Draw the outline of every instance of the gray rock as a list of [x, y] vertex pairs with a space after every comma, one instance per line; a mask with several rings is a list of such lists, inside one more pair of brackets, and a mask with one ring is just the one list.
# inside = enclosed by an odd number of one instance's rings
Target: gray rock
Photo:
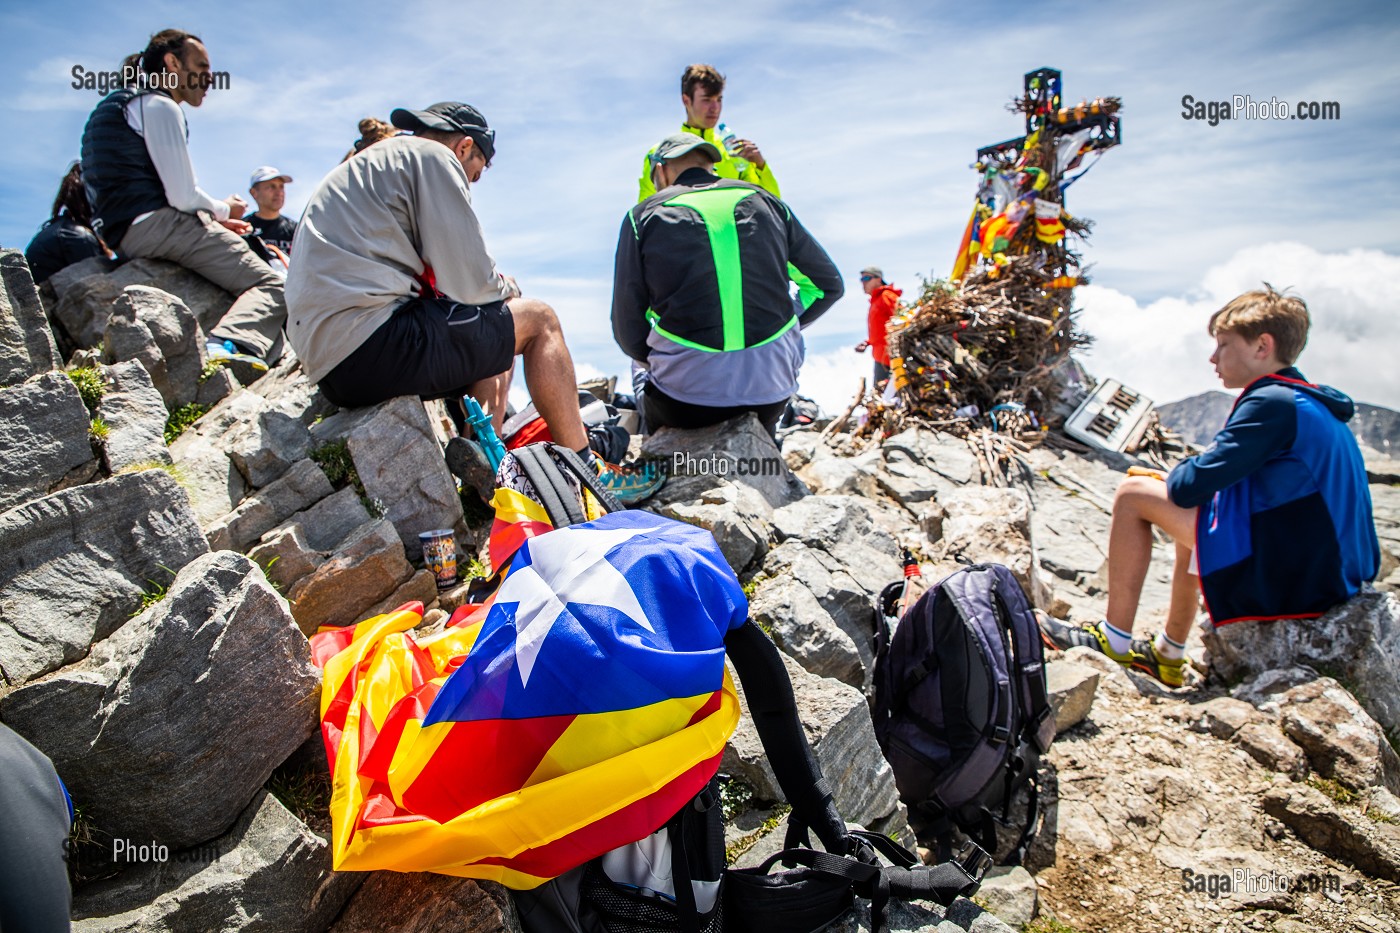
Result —
[[836, 457], [824, 458], [816, 460], [803, 469], [802, 477], [814, 493], [826, 495], [842, 495], [875, 498], [882, 487], [877, 473], [879, 460], [879, 453], [873, 453], [854, 458]]
[[1380, 784], [1394, 793], [1400, 793], [1400, 760], [1379, 726], [1350, 693], [1329, 676], [1290, 689], [1279, 697], [1281, 716], [1280, 723], [1284, 732], [1305, 751], [1313, 769], [1354, 789], [1363, 790]]
[[1264, 716], [1250, 704], [1242, 700], [1231, 697], [1217, 697], [1199, 705], [1194, 710], [1195, 717], [1190, 723], [1190, 727], [1195, 731], [1206, 733], [1223, 740], [1230, 739], [1247, 723], [1263, 721]]
[[147, 369], [167, 408], [172, 410], [196, 400], [203, 363], [204, 340], [194, 315], [178, 298], [161, 290], [142, 286], [129, 286], [113, 301], [102, 340], [104, 361], [110, 363], [136, 360]]
[[101, 342], [111, 306], [125, 288], [132, 285], [147, 286], [167, 293], [179, 299], [195, 316], [202, 331], [207, 334], [232, 305], [234, 297], [199, 275], [173, 263], [160, 260], [138, 259], [126, 263], [109, 273], [99, 273], [76, 279], [65, 278], [55, 284], [58, 301], [54, 310], [55, 317], [78, 347], [96, 346]]
[[264, 487], [283, 476], [293, 464], [308, 456], [312, 447], [311, 435], [305, 426], [295, 417], [269, 407], [258, 412], [255, 418], [240, 425], [224, 438], [231, 461], [253, 488]]
[[[831, 679], [815, 676], [802, 669], [796, 662], [784, 655], [784, 664], [792, 681], [797, 708], [802, 711], [804, 729], [823, 773], [832, 787], [836, 807], [846, 820], [881, 832], [901, 828], [905, 821], [892, 773], [877, 744], [867, 703], [859, 690]], [[761, 800], [785, 800], [762, 746], [740, 686], [742, 714], [739, 725], [726, 748], [721, 768], [747, 782]]]
[[213, 370], [199, 381], [195, 400], [195, 404], [211, 408], [238, 390], [240, 385], [236, 379], [226, 366], [221, 366]]
[[1317, 619], [1267, 622], [1237, 622], [1212, 628], [1203, 634], [1213, 670], [1228, 682], [1275, 669], [1301, 664], [1330, 674], [1348, 685], [1355, 697], [1391, 738], [1400, 739], [1400, 599], [1393, 593], [1364, 592]]
[[1067, 660], [1053, 660], [1046, 665], [1047, 687], [1052, 708], [1054, 712], [1057, 734], [1062, 733], [1085, 719], [1090, 711], [1100, 678], [1099, 671]]
[[416, 602], [421, 604], [426, 610], [436, 602], [438, 593], [435, 575], [430, 570], [425, 569], [417, 571], [391, 594], [377, 604], [361, 611], [359, 621], [392, 612], [406, 604]]
[[79, 892], [74, 901], [75, 929], [79, 933], [146, 933], [211, 930], [277, 933], [317, 933], [327, 928], [364, 879], [364, 874], [332, 872], [330, 844], [307, 828], [272, 795], [260, 790], [224, 836], [184, 851], [171, 851], [169, 860], [135, 866], [114, 880], [101, 882]]
[[1009, 568], [1033, 604], [1042, 609], [1049, 607], [1049, 591], [1040, 579], [1038, 564], [1032, 537], [1030, 502], [1023, 490], [990, 487], [968, 487], [942, 500], [947, 516], [943, 523], [942, 558], [972, 563], [990, 562], [1001, 563]]
[[308, 458], [297, 462], [282, 476], [248, 497], [233, 511], [208, 528], [206, 533], [213, 549], [244, 551], [271, 529], [284, 522], [292, 515], [331, 495], [334, 490], [322, 469]]
[[1292, 828], [1309, 846], [1378, 878], [1400, 883], [1400, 827], [1355, 818], [1343, 812], [1318, 790], [1306, 785], [1274, 786], [1266, 793], [1262, 801], [1265, 812]]
[[[945, 910], [935, 903], [890, 901], [888, 909], [888, 930], [892, 933], [1014, 933], [1013, 929], [994, 915], [966, 899], [958, 899]], [[856, 905], [850, 914], [827, 928], [828, 933], [868, 933], [872, 928], [869, 901], [858, 898]]]
[[1282, 733], [1275, 724], [1255, 721], [1244, 724], [1233, 736], [1233, 741], [1257, 762], [1272, 771], [1287, 774], [1298, 781], [1308, 772], [1308, 760], [1302, 749]]
[[33, 376], [54, 369], [60, 361], [47, 318], [29, 268], [22, 251], [11, 249], [0, 250], [0, 387], [21, 383]]
[[89, 435], [89, 414], [73, 382], [62, 373], [48, 372], [21, 384], [0, 391], [0, 511], [62, 487], [68, 474], [95, 464]]
[[1038, 888], [1034, 877], [1022, 866], [998, 866], [989, 869], [977, 893], [977, 897], [989, 911], [1012, 928], [1019, 929], [1037, 916], [1039, 907]]
[[784, 437], [781, 452], [785, 462], [791, 471], [797, 472], [813, 460], [825, 443], [817, 431], [800, 431]]
[[229, 552], [215, 552], [196, 559], [181, 571], [165, 597], [95, 647], [84, 661], [14, 691], [0, 701], [0, 716], [50, 757], [78, 806], [84, 807], [96, 828], [114, 838], [159, 842], [175, 850], [203, 842], [227, 830], [276, 767], [316, 730], [320, 677], [311, 663], [308, 643], [295, 626], [286, 605], [251, 560]]
[[139, 610], [143, 594], [156, 582], [167, 586], [176, 572], [208, 549], [181, 487], [164, 471], [152, 470], [120, 476], [34, 500], [0, 515], [0, 667], [8, 684], [21, 683], [82, 658], [94, 642], [107, 637]]
[[420, 554], [420, 532], [452, 527], [463, 541], [467, 536], [460, 498], [423, 404], [415, 397], [399, 397], [373, 407], [369, 415], [349, 432], [346, 438], [351, 456], [368, 498], [383, 505], [384, 516], [393, 524], [407, 553]]
[[765, 555], [768, 549], [767, 520], [774, 512], [752, 488], [727, 482], [703, 492], [699, 503], [671, 503], [652, 507], [657, 513], [710, 531], [730, 567], [737, 573], [741, 573]]
[[309, 635], [322, 625], [345, 625], [360, 621], [364, 611], [387, 597], [412, 576], [413, 568], [405, 558], [400, 538], [389, 521], [383, 518], [365, 526], [350, 536], [331, 557], [295, 583], [288, 592], [293, 614], [302, 630]]
[[726, 480], [753, 488], [775, 509], [807, 495], [806, 487], [792, 475], [773, 441], [753, 414], [746, 415], [705, 429], [691, 431], [663, 428], [650, 435], [642, 446], [642, 455], [661, 460], [668, 469], [669, 481], [656, 497], [657, 505], [698, 500], [702, 493]]
[[1278, 699], [1291, 688], [1317, 679], [1319, 675], [1315, 670], [1300, 665], [1265, 671], [1252, 676], [1231, 690], [1231, 697], [1248, 703], [1262, 712], [1277, 717], [1279, 710]]
[[292, 585], [329, 559], [330, 554], [356, 529], [370, 522], [371, 517], [352, 488], [346, 487], [303, 511], [296, 513], [284, 523], [263, 536], [262, 542], [248, 553], [284, 592], [289, 592]]
[[894, 571], [897, 576], [901, 571], [899, 564], [900, 550], [894, 538], [876, 528], [868, 505], [859, 498], [835, 495], [814, 495], [774, 511], [772, 517], [775, 534], [779, 542], [794, 539], [810, 547], [824, 550], [834, 555], [841, 555], [856, 547], [867, 547], [895, 561]]
[[253, 434], [260, 415], [268, 410], [267, 400], [246, 390], [240, 390], [222, 401], [179, 436], [169, 447], [172, 457], [186, 479], [193, 507], [202, 525], [210, 525], [235, 509], [249, 491], [248, 481], [233, 462], [228, 452], [230, 436], [238, 433]]
[[97, 414], [108, 426], [108, 434], [103, 443], [103, 457], [109, 473], [116, 473], [140, 465], [169, 465], [173, 462], [164, 440], [164, 429], [168, 415], [165, 403], [142, 364], [134, 360], [103, 367], [102, 372], [108, 388], [98, 404]]
[[937, 496], [940, 487], [946, 488], [946, 479], [938, 475], [901, 444], [891, 445], [887, 442], [883, 445], [884, 469], [876, 475], [881, 489], [901, 504], [913, 510], [919, 505], [929, 502]]
[[832, 678], [860, 689], [866, 681], [866, 672], [860, 652], [849, 634], [842, 630], [803, 583], [790, 577], [760, 582], [750, 603], [750, 618], [767, 631], [782, 650], [805, 669], [818, 676]]
[[292, 352], [288, 351], [272, 369], [250, 387], [252, 391], [266, 398], [275, 409], [297, 418], [309, 428], [318, 421], [338, 411], [305, 377], [300, 363]]
[[114, 262], [103, 256], [93, 256], [65, 267], [52, 275], [45, 284], [53, 290], [55, 300], [61, 299], [71, 286], [91, 276], [104, 275], [114, 266]]
[[521, 929], [514, 902], [509, 891], [496, 883], [428, 873], [408, 873], [381, 870], [369, 876], [346, 906], [329, 933], [430, 933], [447, 930], [468, 930], [474, 933], [518, 933]]

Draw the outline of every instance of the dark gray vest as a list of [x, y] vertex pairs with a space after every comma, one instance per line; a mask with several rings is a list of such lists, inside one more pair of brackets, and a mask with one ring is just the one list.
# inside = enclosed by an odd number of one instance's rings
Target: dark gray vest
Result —
[[118, 248], [122, 237], [135, 217], [168, 205], [163, 184], [147, 150], [144, 139], [127, 124], [124, 112], [127, 103], [137, 96], [155, 92], [124, 88], [111, 93], [98, 104], [89, 118], [82, 137], [81, 152], [83, 182], [93, 209], [95, 231], [114, 249]]

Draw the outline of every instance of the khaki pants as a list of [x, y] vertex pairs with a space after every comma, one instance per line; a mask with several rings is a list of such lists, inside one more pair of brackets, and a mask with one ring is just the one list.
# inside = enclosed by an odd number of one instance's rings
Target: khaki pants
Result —
[[215, 221], [207, 213], [191, 214], [164, 207], [128, 229], [122, 238], [119, 250], [126, 257], [170, 260], [195, 272], [236, 296], [236, 300], [211, 332], [211, 336], [221, 340], [231, 340], [267, 359], [274, 346], [279, 346], [286, 315], [283, 281], [267, 264], [252, 252], [243, 239]]

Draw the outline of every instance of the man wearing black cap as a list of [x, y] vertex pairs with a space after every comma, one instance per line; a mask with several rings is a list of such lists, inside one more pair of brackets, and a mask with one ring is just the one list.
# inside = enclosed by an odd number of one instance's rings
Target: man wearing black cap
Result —
[[[616, 254], [612, 322], [615, 338], [625, 354], [650, 369], [650, 380], [643, 397], [648, 427], [701, 428], [752, 410], [771, 432], [796, 386], [805, 351], [801, 333], [843, 294], [840, 271], [782, 201], [756, 185], [715, 176], [712, 168], [723, 156], [713, 143], [687, 132], [665, 138], [651, 154], [653, 183], [658, 192], [633, 208], [623, 222]], [[789, 280], [798, 283], [798, 298], [790, 296]]]
[[574, 368], [555, 311], [541, 300], [522, 298], [514, 280], [497, 271], [471, 203], [470, 184], [478, 181], [494, 157], [495, 135], [480, 112], [465, 103], [442, 102], [421, 110], [396, 109], [390, 122], [413, 133], [384, 140], [332, 169], [310, 198], [297, 230], [297, 259], [287, 276], [288, 337], [308, 376], [331, 402], [343, 407], [362, 407], [403, 395], [452, 400], [471, 394], [492, 414], [499, 432], [515, 355], [521, 354], [533, 401], [555, 441], [588, 457], [588, 438], [579, 415]]

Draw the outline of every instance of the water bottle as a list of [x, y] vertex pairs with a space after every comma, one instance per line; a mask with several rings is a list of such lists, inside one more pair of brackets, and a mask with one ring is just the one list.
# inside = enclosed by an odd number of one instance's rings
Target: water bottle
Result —
[[724, 150], [741, 177], [748, 168], [748, 161], [736, 155], [739, 149], [739, 134], [725, 123], [721, 122], [715, 128], [715, 134]]

